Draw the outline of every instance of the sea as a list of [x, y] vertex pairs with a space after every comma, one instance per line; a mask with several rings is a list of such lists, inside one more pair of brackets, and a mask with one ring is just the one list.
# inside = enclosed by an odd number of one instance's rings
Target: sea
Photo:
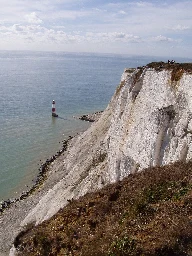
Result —
[[[153, 57], [110, 54], [77, 53], [55, 52], [8, 51], [0, 51], [0, 202], [9, 198], [17, 198], [22, 191], [27, 189], [33, 185], [38, 173], [39, 166], [58, 151], [61, 147], [61, 142], [69, 137], [85, 130], [90, 126], [90, 123], [73, 118], [85, 114], [105, 110], [120, 81], [121, 76], [125, 68], [142, 66], [153, 61], [166, 61], [166, 58]], [[53, 118], [51, 112], [52, 104], [52, 100], [55, 100], [58, 118]], [[189, 62], [189, 60], [181, 59], [176, 61]]]

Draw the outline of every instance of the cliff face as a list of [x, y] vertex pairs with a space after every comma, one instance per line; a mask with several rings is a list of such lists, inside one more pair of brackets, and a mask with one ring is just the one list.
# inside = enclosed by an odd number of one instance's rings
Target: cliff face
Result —
[[99, 120], [95, 123], [85, 132], [74, 139], [71, 145], [68, 149], [67, 155], [60, 157], [60, 162], [51, 166], [51, 173], [63, 172], [63, 178], [44, 195], [35, 208], [28, 213], [21, 225], [33, 222], [39, 223], [49, 218], [61, 208], [67, 204], [68, 200], [75, 199], [83, 195], [88, 192], [101, 188], [106, 184], [112, 183], [122, 179], [128, 175], [149, 166], [153, 166], [164, 165], [180, 159], [187, 160], [192, 157], [192, 147], [191, 143], [192, 135], [192, 75], [190, 70], [186, 69], [184, 65], [156, 63], [156, 64], [136, 69], [126, 69], [122, 75], [121, 82], [107, 108], [103, 113]]
[[[126, 70], [123, 75], [121, 83], [122, 87], [116, 98], [116, 106], [107, 135], [108, 143], [108, 163], [110, 181], [115, 181], [124, 177], [130, 173], [144, 168], [149, 166], [164, 165], [179, 159], [186, 160], [191, 158], [192, 145], [190, 144], [192, 131], [192, 92], [191, 88], [192, 82], [192, 75], [182, 72], [179, 77], [174, 77], [173, 72], [175, 71], [164, 68], [157, 71], [151, 68], [143, 68], [145, 69], [136, 70], [130, 75], [130, 70]], [[181, 72], [179, 68], [177, 72]]]

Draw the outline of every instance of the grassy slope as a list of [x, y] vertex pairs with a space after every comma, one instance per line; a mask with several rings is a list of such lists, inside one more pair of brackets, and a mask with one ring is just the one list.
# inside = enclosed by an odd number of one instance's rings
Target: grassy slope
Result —
[[106, 255], [110, 256], [121, 255], [192, 255], [192, 162], [186, 163], [178, 162], [168, 166], [146, 169], [145, 171], [131, 175], [120, 182], [110, 185], [99, 191], [88, 194], [77, 201], [72, 201], [68, 205], [49, 220], [35, 227], [31, 225], [15, 239], [15, 245], [19, 250], [19, 255], [80, 255], [86, 256], [97, 255]]

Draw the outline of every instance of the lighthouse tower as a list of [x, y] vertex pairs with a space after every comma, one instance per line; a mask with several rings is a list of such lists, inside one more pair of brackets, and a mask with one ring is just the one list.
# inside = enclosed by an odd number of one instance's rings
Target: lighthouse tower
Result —
[[58, 117], [57, 113], [56, 115], [55, 101], [53, 99], [52, 104], [52, 116], [54, 117]]

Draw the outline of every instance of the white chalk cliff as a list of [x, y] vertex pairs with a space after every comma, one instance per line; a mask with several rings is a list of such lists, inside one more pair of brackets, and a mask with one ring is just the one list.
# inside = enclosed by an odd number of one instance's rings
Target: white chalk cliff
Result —
[[60, 157], [60, 164], [50, 166], [55, 173], [63, 171], [64, 177], [43, 196], [39, 202], [27, 215], [23, 221], [22, 225], [35, 221], [37, 224], [50, 217], [67, 204], [70, 199], [75, 199], [83, 195], [88, 192], [98, 189], [109, 183], [112, 183], [122, 179], [130, 174], [150, 166], [163, 165], [179, 160], [189, 160], [192, 156], [192, 74], [180, 68], [174, 75], [178, 77], [175, 79], [172, 69], [163, 67], [159, 64], [158, 70], [148, 66], [136, 69], [126, 69], [122, 75], [121, 82], [108, 106], [98, 121], [94, 123], [87, 131], [73, 139], [73, 143], [68, 148], [67, 156]]

